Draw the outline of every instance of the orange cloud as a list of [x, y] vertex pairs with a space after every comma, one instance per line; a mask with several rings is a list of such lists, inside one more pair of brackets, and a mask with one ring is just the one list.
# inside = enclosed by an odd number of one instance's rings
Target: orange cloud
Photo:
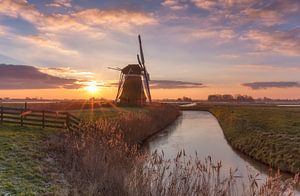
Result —
[[39, 71], [40, 71], [47, 74], [54, 76], [66, 78], [72, 78], [81, 79], [94, 78], [94, 73], [90, 72], [80, 71], [75, 70], [68, 67], [66, 68], [55, 68], [41, 67], [37, 67]]

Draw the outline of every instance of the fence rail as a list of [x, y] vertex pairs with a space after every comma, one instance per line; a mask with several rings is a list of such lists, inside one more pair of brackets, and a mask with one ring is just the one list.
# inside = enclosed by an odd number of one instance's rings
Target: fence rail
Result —
[[20, 108], [0, 107], [0, 124], [5, 123], [18, 124], [22, 126], [26, 125], [33, 126], [37, 126], [45, 128], [47, 127], [52, 128], [68, 129], [74, 131], [72, 130], [79, 129], [79, 127], [80, 119], [79, 119], [73, 115], [67, 112], [59, 112], [44, 110], [35, 110]]

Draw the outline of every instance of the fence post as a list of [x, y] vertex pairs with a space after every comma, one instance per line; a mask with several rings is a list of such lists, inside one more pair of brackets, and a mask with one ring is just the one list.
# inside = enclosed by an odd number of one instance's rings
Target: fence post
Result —
[[45, 128], [45, 111], [43, 109], [42, 114], [42, 127]]
[[27, 102], [25, 102], [24, 107], [25, 110], [27, 110]]
[[22, 127], [23, 125], [23, 114], [22, 116], [23, 111], [22, 109], [20, 116], [20, 123]]

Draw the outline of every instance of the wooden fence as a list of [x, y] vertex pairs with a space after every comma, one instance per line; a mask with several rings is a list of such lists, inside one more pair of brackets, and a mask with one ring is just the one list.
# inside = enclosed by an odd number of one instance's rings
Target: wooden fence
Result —
[[46, 127], [53, 128], [68, 129], [72, 131], [76, 129], [79, 129], [79, 126], [80, 120], [73, 115], [67, 112], [59, 112], [43, 110], [35, 110], [20, 108], [0, 107], [0, 121], [1, 125], [3, 123], [18, 124], [22, 126], [27, 126], [25, 125], [33, 126], [37, 126], [45, 128]]

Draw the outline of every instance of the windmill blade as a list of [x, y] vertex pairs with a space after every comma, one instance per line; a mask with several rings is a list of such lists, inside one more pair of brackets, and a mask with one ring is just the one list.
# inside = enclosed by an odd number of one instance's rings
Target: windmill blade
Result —
[[139, 41], [140, 50], [141, 60], [140, 60], [138, 55], [138, 59], [139, 63], [142, 67], [144, 72], [145, 79], [146, 77], [149, 82], [150, 78], [145, 65], [145, 61], [143, 52], [142, 45], [141, 37], [142, 36], [138, 35]]
[[149, 81], [146, 77], [145, 79], [146, 87], [146, 92], [148, 99], [150, 103], [152, 102], [150, 90]]
[[121, 71], [122, 69], [118, 67], [115, 68], [111, 67], [107, 67], [107, 68], [112, 70]]
[[141, 36], [139, 35], [138, 34], [139, 43], [140, 51], [141, 63], [145, 68], [145, 63], [143, 51], [142, 46]]
[[116, 101], [118, 101], [121, 90], [121, 88], [123, 81], [123, 75], [121, 71], [118, 85], [117, 97], [116, 95]]
[[145, 90], [146, 96], [150, 103], [151, 103], [152, 99], [151, 101], [151, 97], [150, 88], [149, 81], [145, 76], [144, 74], [143, 77], [143, 85]]
[[139, 64], [143, 71], [143, 66], [140, 59], [139, 55], [137, 53], [137, 59]]
[[145, 84], [146, 92], [147, 96], [150, 103], [152, 102], [151, 96], [149, 83], [150, 79], [149, 74], [146, 69], [144, 55], [142, 45], [141, 37], [142, 36], [138, 35], [140, 51], [140, 53], [141, 61], [138, 54], [138, 59], [139, 63], [142, 67], [143, 69], [143, 73], [145, 80], [146, 86]]

